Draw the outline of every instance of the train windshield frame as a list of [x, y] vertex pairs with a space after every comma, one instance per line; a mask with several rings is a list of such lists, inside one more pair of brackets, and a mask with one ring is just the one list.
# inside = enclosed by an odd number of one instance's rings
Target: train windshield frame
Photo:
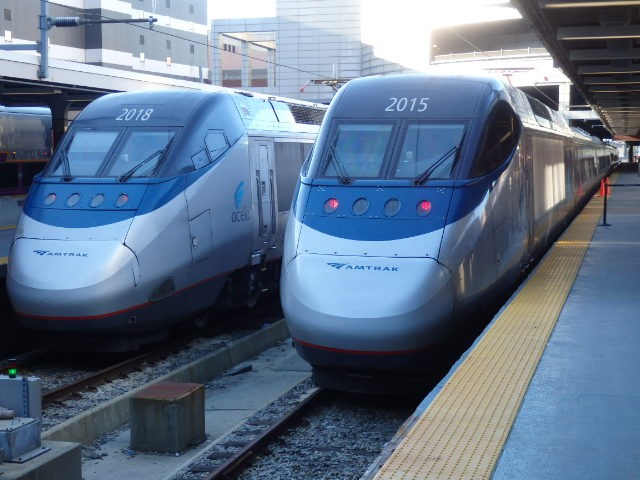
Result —
[[353, 119], [341, 119], [336, 121], [329, 133], [323, 156], [319, 159], [315, 179], [336, 179], [345, 185], [358, 180], [399, 180], [413, 184], [423, 183], [426, 179], [453, 180], [457, 166], [470, 121], [461, 119], [434, 120], [412, 119], [373, 121]]
[[46, 177], [60, 177], [68, 179], [77, 177], [88, 178], [116, 178], [123, 182], [132, 177], [154, 177], [162, 163], [166, 153], [179, 129], [174, 127], [133, 127], [129, 128], [75, 128], [54, 156], [50, 167], [45, 174]]

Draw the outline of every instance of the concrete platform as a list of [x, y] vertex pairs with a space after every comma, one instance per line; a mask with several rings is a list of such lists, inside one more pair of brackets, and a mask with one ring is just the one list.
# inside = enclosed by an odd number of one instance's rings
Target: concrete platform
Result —
[[[502, 480], [533, 480], [640, 479], [640, 347], [640, 294], [640, 179], [636, 166], [612, 175], [612, 193], [607, 202], [607, 226], [602, 225], [603, 198], [595, 197], [468, 351], [421, 404], [412, 417], [371, 467], [364, 478], [379, 480], [387, 478], [419, 479], [444, 478], [442, 471], [454, 470], [466, 473], [445, 477]], [[566, 273], [563, 260], [568, 257], [579, 258], [574, 277], [563, 295], [548, 335], [540, 344], [541, 356], [528, 355], [537, 348], [536, 332], [543, 328], [543, 318], [523, 307], [524, 303], [548, 311], [558, 295], [558, 278]], [[516, 393], [514, 402], [488, 402], [478, 383], [460, 383], [461, 371], [468, 371], [488, 385], [487, 391], [508, 390]], [[515, 358], [526, 358], [532, 374], [521, 390], [509, 382], [516, 378]], [[504, 366], [505, 376], [479, 376], [483, 365]], [[530, 340], [531, 348], [523, 354], [514, 354], [519, 336]], [[524, 335], [515, 335], [504, 321], [510, 312]], [[583, 233], [590, 229], [593, 235], [582, 241], [571, 231], [576, 223]], [[498, 338], [501, 346], [488, 355], [486, 345]], [[458, 418], [468, 418], [470, 423], [455, 424]], [[578, 248], [585, 249], [582, 257], [575, 252]], [[439, 425], [444, 433], [432, 434]], [[473, 425], [486, 425], [492, 428], [480, 429]]]
[[57, 442], [43, 441], [42, 448], [48, 451], [24, 463], [0, 463], [0, 480], [83, 480], [81, 468], [81, 444], [72, 442]]
[[613, 179], [612, 195], [608, 199], [607, 226], [599, 226], [593, 237], [576, 280], [526, 394], [493, 475], [493, 480], [521, 479], [618, 479], [640, 479], [640, 313], [640, 187], [616, 187], [615, 184], [640, 184], [640, 178], [637, 174], [623, 173]]
[[[311, 372], [311, 367], [298, 357], [292, 346], [285, 320], [280, 320], [248, 336], [235, 341], [226, 347], [157, 379], [156, 382], [183, 382], [206, 383], [215, 378], [212, 388], [207, 388], [204, 405], [206, 441], [178, 455], [170, 454], [141, 453], [131, 449], [130, 431], [128, 426], [130, 397], [148, 386], [143, 385], [94, 409], [88, 410], [78, 417], [49, 429], [42, 434], [43, 445], [60, 442], [78, 442], [86, 447], [92, 459], [82, 461], [82, 480], [116, 479], [120, 480], [148, 478], [158, 479], [169, 478], [177, 471], [187, 465], [206, 448], [242, 423], [256, 412], [308, 377]], [[22, 480], [59, 480], [55, 477], [16, 477]], [[4, 471], [6, 464], [0, 464], [0, 472]], [[0, 480], [5, 480], [5, 476], [0, 475]], [[68, 480], [77, 480], [69, 475]]]
[[242, 365], [251, 365], [250, 371], [224, 377], [217, 388], [205, 390], [205, 432], [208, 438], [202, 444], [191, 447], [180, 455], [156, 454], [133, 451], [130, 447], [130, 431], [128, 427], [118, 430], [95, 451], [96, 459], [84, 460], [82, 468], [83, 480], [104, 480], [117, 478], [119, 480], [139, 480], [143, 478], [158, 480], [171, 478], [177, 471], [187, 465], [207, 448], [238, 426], [260, 409], [264, 407], [302, 381], [310, 376], [311, 367], [299, 357], [288, 341], [270, 349], [258, 357]]

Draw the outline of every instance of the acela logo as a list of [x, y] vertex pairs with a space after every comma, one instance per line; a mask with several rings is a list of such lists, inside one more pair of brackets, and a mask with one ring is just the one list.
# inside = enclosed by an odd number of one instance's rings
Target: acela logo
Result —
[[244, 181], [241, 181], [236, 188], [234, 195], [234, 202], [236, 210], [232, 211], [231, 215], [231, 219], [233, 223], [244, 222], [251, 220], [250, 210], [246, 206], [243, 201], [244, 197]]
[[235, 191], [234, 196], [234, 200], [236, 209], [240, 209], [242, 205], [242, 203], [244, 192], [244, 181], [241, 181], [238, 185]]
[[328, 263], [326, 264], [338, 270], [342, 269], [347, 270], [373, 271], [390, 272], [399, 272], [399, 267], [394, 267], [371, 265], [354, 265], [346, 263]]

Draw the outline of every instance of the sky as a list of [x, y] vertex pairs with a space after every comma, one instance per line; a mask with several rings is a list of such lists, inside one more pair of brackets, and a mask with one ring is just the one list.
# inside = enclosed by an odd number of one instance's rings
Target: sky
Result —
[[208, 12], [210, 18], [246, 18], [269, 17], [275, 16], [275, 8], [276, 0], [208, 0]]
[[[432, 24], [459, 24], [478, 20], [479, 11], [483, 11], [482, 15], [498, 19], [504, 15], [504, 9], [499, 8], [509, 3], [508, 0], [419, 0], [397, 0], [393, 2], [394, 8], [390, 8], [388, 2], [382, 2], [378, 0], [361, 0], [362, 10], [380, 12], [375, 15], [386, 16], [400, 14], [404, 16], [406, 11], [412, 11], [419, 15], [410, 15], [420, 21]], [[275, 16], [276, 0], [208, 0], [209, 17], [214, 18], [251, 18]]]

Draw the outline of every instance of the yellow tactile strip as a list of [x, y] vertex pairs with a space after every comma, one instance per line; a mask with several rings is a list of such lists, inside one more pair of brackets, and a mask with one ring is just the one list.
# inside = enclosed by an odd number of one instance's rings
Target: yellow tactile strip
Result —
[[510, 304], [505, 308], [489, 330], [451, 377], [375, 477], [375, 480], [426, 479], [478, 480], [490, 478], [529, 384], [574, 281], [601, 214], [602, 200], [594, 197], [547, 254]]

